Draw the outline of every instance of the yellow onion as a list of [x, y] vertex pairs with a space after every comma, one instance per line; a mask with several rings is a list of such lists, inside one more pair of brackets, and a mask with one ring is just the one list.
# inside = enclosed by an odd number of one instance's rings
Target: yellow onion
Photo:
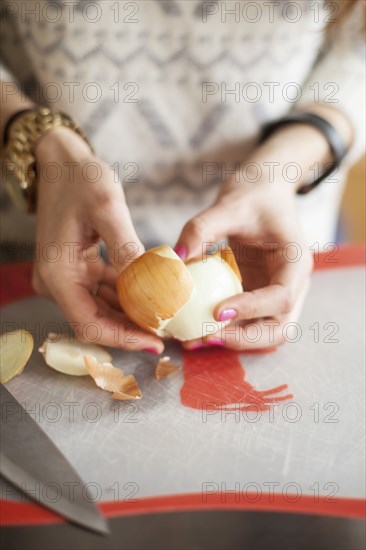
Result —
[[2, 334], [0, 340], [0, 383], [5, 383], [10, 380], [15, 376], [21, 374], [28, 362], [32, 353], [34, 345], [34, 340], [32, 334], [28, 331], [19, 329], [15, 331]]
[[230, 321], [216, 322], [212, 314], [217, 304], [223, 300], [243, 291], [240, 273], [232, 251], [228, 246], [221, 248], [218, 253], [184, 263], [168, 245], [162, 245], [146, 252], [134, 261], [119, 274], [117, 281], [118, 297], [123, 310], [138, 326], [155, 334], [162, 338], [172, 337], [182, 341], [199, 338], [218, 331]]

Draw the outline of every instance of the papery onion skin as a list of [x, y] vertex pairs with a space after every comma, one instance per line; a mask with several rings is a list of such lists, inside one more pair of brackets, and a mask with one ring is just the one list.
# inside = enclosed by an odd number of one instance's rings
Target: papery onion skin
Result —
[[169, 356], [164, 356], [166, 357], [163, 357], [159, 360], [155, 370], [155, 377], [158, 381], [162, 378], [163, 378], [167, 377], [181, 368], [181, 366], [171, 361]]
[[194, 284], [190, 274], [177, 254], [169, 247], [163, 245], [150, 250], [135, 260], [119, 274], [117, 281], [117, 290], [120, 303], [122, 308], [129, 318], [139, 326], [156, 334], [164, 323], [173, 317], [187, 302], [192, 294]]
[[202, 259], [192, 260], [185, 265], [170, 247], [164, 245], [146, 252], [120, 273], [117, 282], [117, 289], [120, 303], [126, 314], [140, 327], [156, 334], [162, 338], [173, 337], [182, 341], [200, 338], [218, 331], [231, 321], [217, 322], [213, 316], [213, 312], [218, 303], [225, 299], [242, 292], [241, 276], [232, 251], [229, 246], [224, 246], [215, 254], [206, 256]]
[[112, 393], [112, 398], [119, 400], [132, 400], [141, 399], [142, 395], [135, 378], [133, 375], [124, 375], [123, 371], [115, 367], [110, 363], [99, 364], [95, 357], [86, 355], [84, 359], [85, 366], [88, 372], [93, 379], [97, 386], [104, 390]]

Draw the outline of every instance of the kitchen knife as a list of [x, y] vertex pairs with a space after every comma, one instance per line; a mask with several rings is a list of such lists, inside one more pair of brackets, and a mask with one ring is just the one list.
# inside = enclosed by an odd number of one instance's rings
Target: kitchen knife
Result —
[[0, 454], [0, 474], [29, 497], [63, 516], [72, 522], [101, 534], [109, 534], [107, 522], [100, 513], [86, 485], [65, 457], [28, 413], [4, 386], [0, 384], [1, 415], [0, 430], [1, 449]]

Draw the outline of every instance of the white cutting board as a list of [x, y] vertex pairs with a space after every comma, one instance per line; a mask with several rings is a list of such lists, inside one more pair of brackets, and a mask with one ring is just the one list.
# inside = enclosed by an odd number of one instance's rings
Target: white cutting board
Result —
[[[109, 394], [98, 389], [89, 377], [69, 377], [47, 367], [36, 350], [22, 375], [7, 383], [7, 388], [32, 414], [80, 473], [86, 483], [94, 484], [97, 500], [117, 500], [183, 493], [201, 493], [205, 483], [224, 484], [222, 490], [244, 489], [251, 482], [265, 492], [271, 483], [277, 493], [289, 484], [295, 484], [289, 492], [300, 489], [302, 494], [318, 493], [338, 497], [364, 497], [365, 431], [364, 419], [365, 403], [365, 318], [364, 311], [365, 273], [361, 266], [316, 272], [299, 324], [303, 335], [296, 343], [288, 343], [269, 355], [241, 355], [248, 381], [258, 389], [268, 389], [287, 382], [296, 404], [280, 403], [271, 412], [265, 411], [256, 421], [256, 413], [206, 415], [181, 404], [180, 395], [184, 375], [182, 370], [158, 382], [154, 377], [155, 357], [142, 353], [130, 353], [112, 350], [114, 364], [135, 375], [143, 394], [143, 400], [130, 404], [113, 402]], [[8, 322], [35, 332], [38, 347], [46, 333], [65, 327], [63, 318], [56, 304], [36, 296], [2, 308], [2, 333]], [[166, 351], [174, 360], [181, 361], [180, 347], [172, 343]], [[2, 498], [8, 497], [4, 483], [1, 487]], [[319, 342], [314, 335], [318, 322]]]

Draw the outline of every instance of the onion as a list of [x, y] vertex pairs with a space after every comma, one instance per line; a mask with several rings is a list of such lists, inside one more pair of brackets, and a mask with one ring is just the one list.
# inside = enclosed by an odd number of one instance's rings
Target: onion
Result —
[[33, 350], [34, 344], [34, 340], [32, 334], [25, 330], [15, 330], [17, 331], [1, 334], [0, 351], [0, 382], [4, 383], [10, 380], [15, 376], [21, 374], [21, 373], [28, 362]]
[[163, 338], [172, 337], [182, 341], [200, 338], [218, 331], [231, 321], [217, 322], [213, 316], [213, 311], [219, 302], [243, 291], [240, 273], [231, 249], [227, 246], [217, 253], [198, 260], [189, 261], [186, 265], [168, 245], [162, 245], [148, 251], [134, 261], [118, 275], [117, 290], [120, 303], [126, 314], [139, 326]]
[[84, 355], [92, 355], [99, 363], [107, 363], [111, 361], [111, 356], [106, 350], [97, 345], [93, 344], [84, 343], [77, 340], [70, 340], [70, 336], [62, 336], [54, 334], [49, 334], [47, 339], [39, 350], [42, 353], [47, 365], [60, 372], [70, 375], [81, 376], [89, 374], [84, 362]]

